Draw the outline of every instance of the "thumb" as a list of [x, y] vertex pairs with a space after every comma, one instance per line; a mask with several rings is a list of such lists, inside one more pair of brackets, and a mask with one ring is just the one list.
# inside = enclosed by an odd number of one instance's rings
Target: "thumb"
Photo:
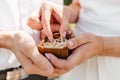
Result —
[[40, 22], [38, 17], [31, 17], [29, 18], [28, 19], [27, 24], [30, 28], [38, 30], [41, 30], [43, 28]]
[[66, 67], [68, 62], [64, 59], [58, 59], [57, 57], [50, 53], [46, 53], [45, 55], [56, 68], [65, 68]]
[[85, 44], [90, 42], [90, 41], [87, 36], [86, 34], [83, 34], [79, 36], [71, 39], [67, 41], [67, 46], [69, 49], [73, 49]]
[[42, 27], [40, 18], [41, 14], [41, 8], [37, 7], [39, 8], [37, 8], [31, 13], [29, 18], [28, 19], [27, 24], [30, 28], [38, 30], [40, 30], [44, 27]]

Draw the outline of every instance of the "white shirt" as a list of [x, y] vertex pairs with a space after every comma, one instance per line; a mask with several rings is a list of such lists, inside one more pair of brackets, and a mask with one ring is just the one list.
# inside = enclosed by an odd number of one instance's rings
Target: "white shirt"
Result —
[[[80, 0], [80, 3], [82, 8], [80, 12], [79, 20], [76, 27], [75, 31], [77, 31], [76, 35], [80, 34], [84, 32], [89, 32], [93, 33], [97, 35], [104, 36], [120, 36], [120, 0]], [[94, 57], [90, 59], [82, 64], [81, 64], [68, 73], [62, 76], [55, 80], [120, 80], [120, 58], [112, 57]]]
[[[13, 1], [9, 0], [0, 0], [0, 16], [1, 14], [0, 19], [0, 28], [2, 28], [9, 31], [15, 31], [22, 30], [27, 32], [33, 37], [36, 42], [36, 44], [39, 43], [39, 32], [31, 30], [26, 24], [28, 16], [30, 16], [33, 11], [37, 8], [39, 7], [43, 0], [11, 0]], [[15, 56], [12, 52], [6, 49], [4, 49], [0, 48], [0, 70], [8, 69], [9, 68], [14, 67], [18, 67], [20, 65]], [[61, 0], [45, 0], [48, 1], [53, 1], [57, 3], [61, 4], [64, 2]]]

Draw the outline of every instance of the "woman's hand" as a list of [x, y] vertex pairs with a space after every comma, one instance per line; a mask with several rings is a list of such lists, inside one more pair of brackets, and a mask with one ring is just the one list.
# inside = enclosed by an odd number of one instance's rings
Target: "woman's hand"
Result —
[[30, 74], [37, 74], [45, 76], [48, 76], [53, 73], [53, 67], [49, 61], [44, 56], [39, 53], [35, 43], [33, 39], [26, 33], [21, 31], [17, 32], [3, 31], [0, 33], [0, 44], [2, 48], [6, 48], [11, 50], [14, 53], [18, 60], [21, 64], [27, 73], [28, 72]]
[[51, 42], [53, 38], [52, 32], [53, 32], [57, 31], [60, 32], [61, 36], [64, 37], [65, 37], [67, 32], [68, 34], [71, 31], [69, 27], [69, 22], [74, 21], [76, 21], [76, 18], [78, 18], [79, 10], [78, 2], [79, 4], [79, 2], [74, 1], [73, 0], [74, 4], [70, 6], [65, 6], [52, 3], [44, 3], [42, 4], [38, 15], [35, 15], [29, 18], [28, 21], [28, 25], [33, 29], [41, 30], [41, 34], [43, 34], [40, 36], [46, 36], [48, 37]]
[[55, 70], [53, 74], [49, 76], [51, 77], [55, 77], [63, 74], [69, 71], [78, 65], [82, 63], [86, 60], [90, 58], [96, 56], [101, 54], [99, 53], [102, 53], [104, 49], [103, 50], [104, 46], [103, 48], [103, 42], [102, 38], [93, 34], [89, 33], [85, 33], [83, 34], [82, 34], [72, 39], [67, 42], [67, 46], [69, 49], [73, 49], [73, 51], [71, 55], [65, 60], [63, 59], [59, 59], [53, 55], [49, 53], [50, 54], [46, 54], [46, 56], [54, 66], [55, 68]]
[[[29, 18], [28, 23], [29, 26], [34, 29], [42, 30], [42, 33], [44, 33], [44, 35], [48, 37], [51, 42], [53, 38], [52, 32], [58, 31], [60, 30], [61, 35], [64, 36], [66, 35], [66, 33], [69, 29], [68, 30], [69, 26], [69, 22], [68, 19], [66, 15], [63, 15], [64, 11], [63, 8], [64, 6], [63, 5], [59, 5], [52, 3], [43, 3], [41, 6], [39, 13], [39, 20], [35, 19], [37, 18], [31, 17]], [[61, 27], [63, 28], [60, 28]]]

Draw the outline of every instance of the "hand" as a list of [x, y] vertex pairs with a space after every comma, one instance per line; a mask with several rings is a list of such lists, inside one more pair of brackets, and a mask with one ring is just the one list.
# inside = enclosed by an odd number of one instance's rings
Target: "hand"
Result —
[[53, 71], [53, 67], [49, 61], [42, 55], [38, 52], [38, 50], [34, 41], [27, 33], [23, 32], [19, 31], [21, 32], [14, 32], [14, 35], [12, 39], [12, 45], [10, 49], [12, 51], [13, 51], [19, 61], [23, 67], [26, 71], [27, 73], [32, 74], [39, 74], [45, 76], [46, 76], [50, 75]]
[[[43, 3], [41, 6], [40, 11], [39, 9], [39, 14], [35, 16], [29, 18], [28, 20], [28, 24], [31, 28], [39, 30], [43, 30], [41, 32], [42, 35], [40, 36], [47, 36], [51, 42], [53, 38], [52, 32], [59, 31], [60, 31], [61, 36], [65, 37], [66, 33], [71, 31], [68, 30], [70, 30], [69, 27], [69, 21], [70, 13], [68, 14], [66, 13], [70, 12], [70, 10], [68, 6], [65, 6], [52, 3]], [[36, 17], [37, 16], [39, 17]]]
[[93, 34], [89, 33], [85, 33], [81, 35], [72, 39], [67, 42], [67, 47], [70, 49], [74, 49], [72, 53], [66, 60], [62, 59], [58, 59], [58, 58], [51, 54], [50, 53], [46, 54], [46, 56], [54, 66], [55, 68], [55, 70], [52, 75], [49, 76], [51, 77], [55, 77], [63, 74], [69, 71], [78, 65], [82, 63], [89, 58], [96, 56], [103, 52], [104, 48], [103, 50], [103, 43], [102, 38]]

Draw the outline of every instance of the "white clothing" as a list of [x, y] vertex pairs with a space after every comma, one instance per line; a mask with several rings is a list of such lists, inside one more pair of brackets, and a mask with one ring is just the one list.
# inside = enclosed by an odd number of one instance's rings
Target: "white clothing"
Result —
[[[80, 3], [82, 8], [80, 12], [79, 19], [79, 20], [75, 29], [75, 31], [76, 35], [80, 34], [84, 32], [89, 32], [93, 33], [97, 35], [104, 36], [120, 36], [120, 0], [80, 0]], [[70, 72], [63, 75], [57, 79], [55, 80], [120, 80], [120, 58], [110, 57], [94, 57], [90, 59], [82, 64], [81, 64], [71, 71]]]
[[[0, 0], [0, 16], [1, 14], [0, 21], [0, 28], [2, 28], [9, 31], [15, 31], [22, 30], [27, 32], [33, 37], [36, 42], [36, 44], [39, 43], [39, 32], [31, 30], [26, 24], [28, 16], [30, 16], [33, 11], [37, 8], [39, 7], [42, 2], [42, 0], [11, 0], [13, 1], [9, 0]], [[14, 67], [18, 67], [20, 65], [15, 56], [12, 52], [6, 49], [4, 49], [0, 48], [0, 70], [8, 69], [9, 68]], [[60, 4], [62, 4], [63, 1], [61, 0], [54, 0], [54, 2], [56, 2]], [[48, 1], [53, 1], [51, 0], [45, 0]]]

